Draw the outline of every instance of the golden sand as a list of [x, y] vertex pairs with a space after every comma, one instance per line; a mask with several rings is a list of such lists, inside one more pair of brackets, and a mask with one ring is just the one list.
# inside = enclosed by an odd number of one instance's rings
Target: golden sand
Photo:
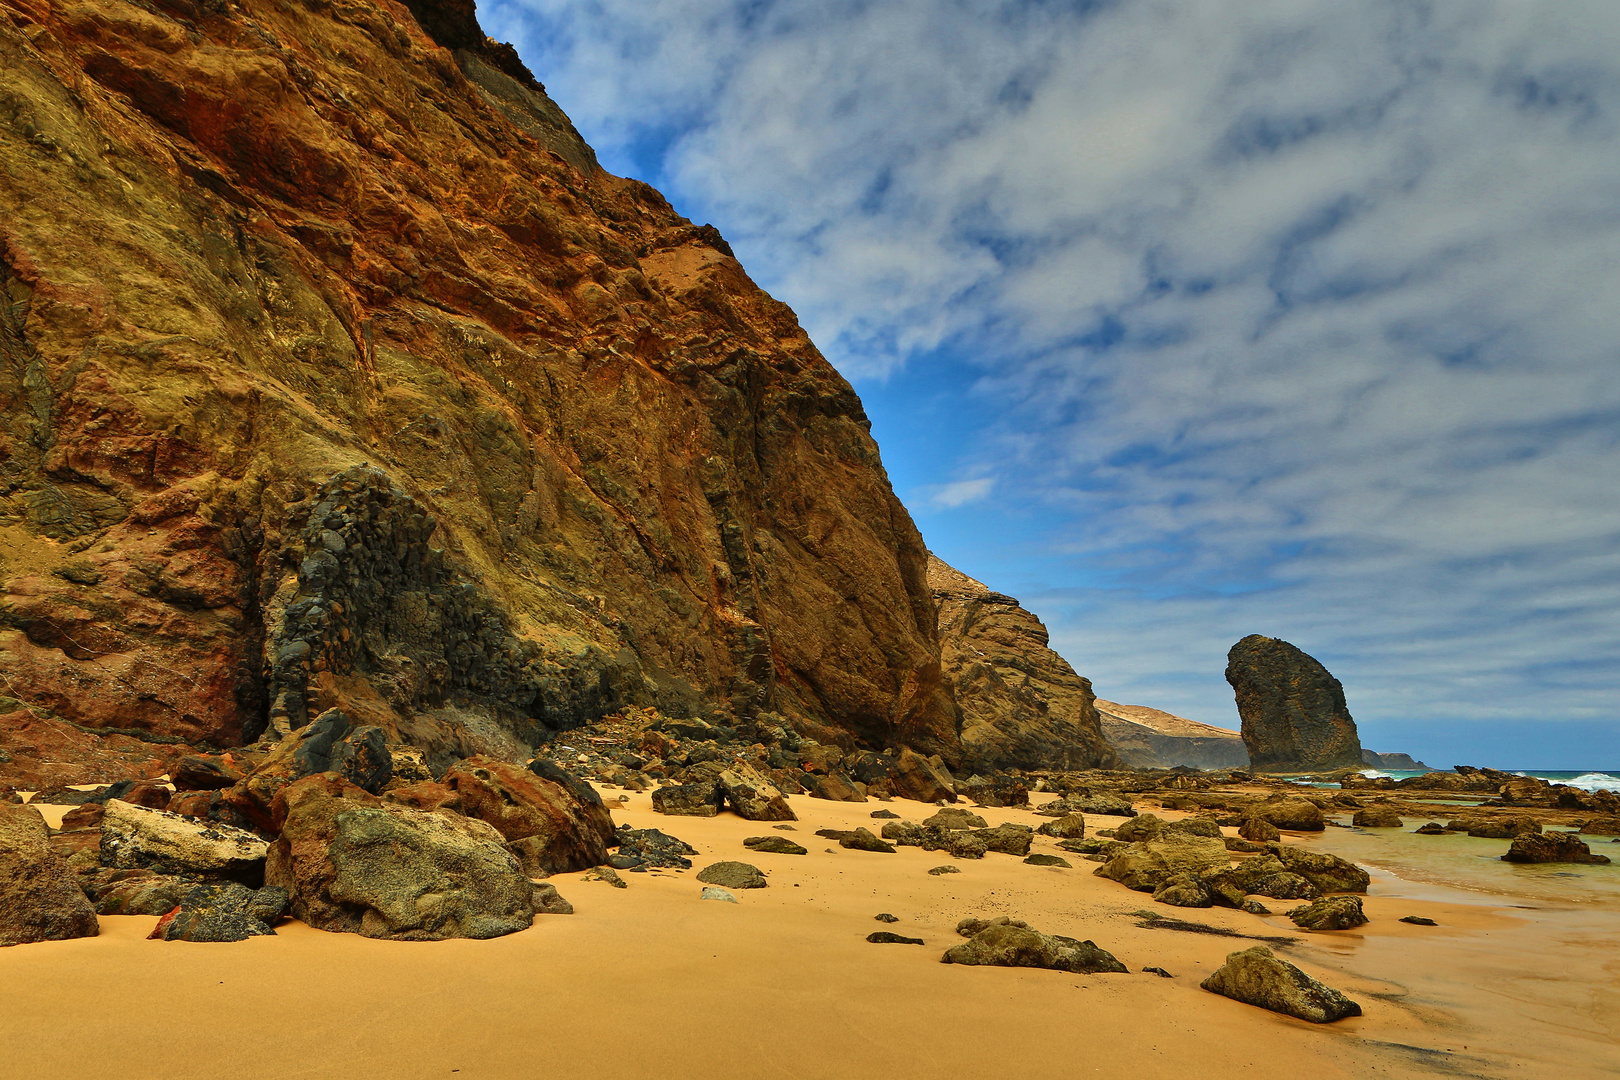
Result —
[[[552, 879], [578, 914], [540, 917], [529, 931], [490, 941], [381, 942], [284, 923], [277, 936], [224, 945], [146, 941], [153, 917], [103, 917], [101, 938], [0, 949], [0, 1075], [44, 1080], [243, 1077], [376, 1078], [658, 1077], [943, 1080], [947, 1078], [1329, 1078], [1371, 1075], [1605, 1076], [1620, 1068], [1615, 913], [1587, 912], [1588, 924], [1456, 898], [1398, 899], [1381, 877], [1365, 904], [1372, 923], [1360, 931], [1306, 935], [1281, 916], [1167, 908], [1091, 873], [1096, 864], [1068, 854], [1074, 869], [1035, 867], [1003, 854], [956, 862], [961, 874], [928, 876], [947, 856], [907, 847], [891, 854], [847, 850], [814, 835], [816, 828], [877, 827], [869, 813], [883, 805], [916, 822], [936, 808], [902, 801], [845, 805], [797, 797], [794, 839], [811, 850], [805, 857], [748, 852], [742, 838], [771, 832], [769, 823], [657, 816], [645, 795], [631, 795], [615, 821], [672, 832], [700, 850], [691, 872], [624, 873], [626, 890], [564, 874]], [[1142, 909], [1248, 933], [1298, 939], [1278, 953], [1359, 1001], [1367, 1015], [1320, 1027], [1207, 994], [1197, 984], [1247, 940], [1143, 927], [1128, 913]], [[962, 916], [1019, 916], [1045, 932], [1092, 939], [1128, 964], [1133, 973], [1091, 976], [940, 964]], [[695, 871], [718, 859], [742, 859], [767, 871], [770, 887], [738, 892], [739, 904], [700, 900]], [[881, 928], [926, 940], [926, 946], [866, 943], [865, 935]], [[991, 824], [1045, 820], [1023, 809], [978, 810]], [[1395, 920], [1410, 913], [1435, 918], [1440, 928], [1412, 927]], [[1146, 965], [1166, 968], [1174, 979], [1139, 973]], [[1095, 829], [1119, 820], [1087, 816]], [[1034, 850], [1061, 853], [1044, 837]]]

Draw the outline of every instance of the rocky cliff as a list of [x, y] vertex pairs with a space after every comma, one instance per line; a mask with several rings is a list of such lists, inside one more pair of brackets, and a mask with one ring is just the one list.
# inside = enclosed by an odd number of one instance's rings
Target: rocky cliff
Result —
[[1235, 644], [1229, 652], [1226, 679], [1234, 690], [1243, 736], [1253, 768], [1272, 771], [1362, 768], [1362, 753], [1355, 724], [1346, 706], [1342, 685], [1319, 662], [1288, 642], [1252, 634]]
[[943, 668], [962, 716], [961, 740], [964, 766], [981, 771], [1006, 767], [1075, 769], [1118, 766], [1119, 759], [1102, 734], [1090, 681], [1076, 674], [1068, 662], [1048, 647], [1049, 636], [1043, 623], [1011, 597], [995, 592], [930, 554], [928, 579], [938, 604]]
[[59, 747], [97, 744], [89, 772], [139, 774], [178, 744], [224, 747], [294, 728], [333, 704], [448, 758], [481, 752], [517, 760], [549, 733], [633, 703], [743, 723], [768, 710], [820, 738], [960, 755], [956, 711], [942, 673], [925, 547], [887, 480], [858, 397], [812, 345], [789, 309], [755, 287], [716, 230], [683, 220], [651, 186], [609, 175], [511, 49], [485, 38], [467, 2], [0, 0], [0, 591], [0, 772], [42, 768]]
[[1128, 705], [1098, 699], [1096, 704], [1104, 735], [1127, 766], [1134, 768], [1163, 768], [1185, 766], [1202, 769], [1246, 768], [1249, 763], [1248, 751], [1239, 732], [1212, 726], [1149, 707]]

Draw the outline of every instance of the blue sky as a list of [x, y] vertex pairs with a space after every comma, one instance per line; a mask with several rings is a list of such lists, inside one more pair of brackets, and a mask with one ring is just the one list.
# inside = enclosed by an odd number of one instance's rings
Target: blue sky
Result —
[[954, 2], [799, 0], [501, 0], [479, 8], [487, 32], [513, 43], [612, 171], [652, 181], [691, 219], [716, 223], [757, 281], [794, 307], [818, 344], [863, 395], [894, 484], [936, 553], [1040, 614], [1060, 651], [1108, 697], [1236, 727], [1223, 659], [1232, 642], [1253, 631], [1290, 639], [1342, 679], [1365, 745], [1429, 760], [1528, 768], [1620, 767], [1620, 4], [1571, 0], [1450, 2]]

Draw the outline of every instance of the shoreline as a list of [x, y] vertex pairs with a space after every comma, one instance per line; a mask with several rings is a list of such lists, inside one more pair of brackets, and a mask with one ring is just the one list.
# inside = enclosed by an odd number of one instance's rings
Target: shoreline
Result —
[[[894, 854], [849, 851], [813, 835], [817, 828], [868, 826], [879, 807], [919, 821], [937, 808], [903, 800], [857, 804], [793, 797], [800, 819], [786, 835], [811, 849], [805, 857], [748, 852], [741, 839], [769, 832], [769, 822], [656, 815], [644, 793], [612, 806], [615, 822], [672, 833], [699, 850], [691, 871], [624, 872], [624, 890], [571, 873], [550, 878], [579, 914], [539, 917], [528, 931], [488, 941], [385, 942], [282, 924], [276, 936], [228, 945], [146, 942], [154, 917], [102, 917], [102, 937], [0, 950], [0, 1052], [19, 1075], [187, 1079], [239, 1072], [295, 1077], [498, 1077], [529, 1074], [648, 1076], [690, 1070], [714, 1077], [918, 1077], [1017, 1074], [1025, 1080], [1092, 1075], [1298, 1077], [1385, 1074], [1571, 1077], [1620, 1059], [1620, 1035], [1602, 1016], [1619, 1014], [1620, 959], [1607, 967], [1590, 956], [1620, 955], [1620, 913], [1595, 911], [1593, 924], [1445, 895], [1403, 897], [1401, 879], [1378, 872], [1366, 901], [1370, 926], [1322, 935], [1299, 931], [1279, 912], [1264, 918], [1229, 909], [1175, 910], [1092, 874], [1095, 865], [1038, 837], [1034, 850], [1064, 854], [1074, 869], [1032, 866], [1005, 855], [955, 862], [961, 873], [931, 877], [925, 871], [952, 859], [905, 846]], [[1129, 913], [1143, 910], [1242, 934], [1292, 939], [1278, 953], [1361, 1003], [1366, 1015], [1319, 1027], [1206, 993], [1197, 984], [1250, 939], [1155, 928]], [[1045, 932], [1092, 939], [1130, 966], [1131, 975], [1078, 976], [1043, 970], [957, 967], [938, 962], [963, 916], [1021, 917]], [[753, 862], [769, 875], [768, 888], [738, 892], [739, 904], [700, 900], [696, 871], [721, 858]], [[925, 939], [925, 946], [866, 943], [879, 911], [898, 916], [892, 930]], [[322, 1002], [319, 1012], [280, 1009], [298, 1023], [266, 1027], [270, 1001]], [[1044, 821], [1026, 808], [976, 809], [992, 824]], [[1334, 828], [1321, 835], [1288, 834], [1287, 842], [1333, 851]], [[1436, 929], [1398, 923], [1407, 913], [1435, 918]], [[196, 1061], [177, 1048], [221, 1044]], [[1086, 815], [1093, 831], [1124, 819]], [[1166, 967], [1173, 979], [1140, 973], [1147, 966]]]

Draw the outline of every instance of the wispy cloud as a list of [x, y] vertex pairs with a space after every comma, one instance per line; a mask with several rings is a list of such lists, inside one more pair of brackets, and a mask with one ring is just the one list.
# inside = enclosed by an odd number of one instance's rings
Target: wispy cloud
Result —
[[[1230, 698], [1218, 675], [1230, 641], [1256, 630], [1288, 637], [1330, 662], [1385, 749], [1415, 720], [1546, 722], [1540, 745], [1560, 739], [1552, 722], [1613, 719], [1620, 665], [1620, 261], [1620, 6], [1599, 2], [1356, 3], [950, 2], [503, 0], [480, 15], [520, 48], [611, 166], [661, 182], [693, 215], [719, 223], [755, 276], [796, 307], [817, 341], [871, 400], [921, 355], [948, 355], [974, 373], [958, 390], [990, 418], [919, 474], [920, 512], [975, 506], [987, 525], [935, 548], [1047, 614], [1056, 644], [1109, 694], [1229, 722]], [[1019, 512], [1016, 536], [999, 513]]]

